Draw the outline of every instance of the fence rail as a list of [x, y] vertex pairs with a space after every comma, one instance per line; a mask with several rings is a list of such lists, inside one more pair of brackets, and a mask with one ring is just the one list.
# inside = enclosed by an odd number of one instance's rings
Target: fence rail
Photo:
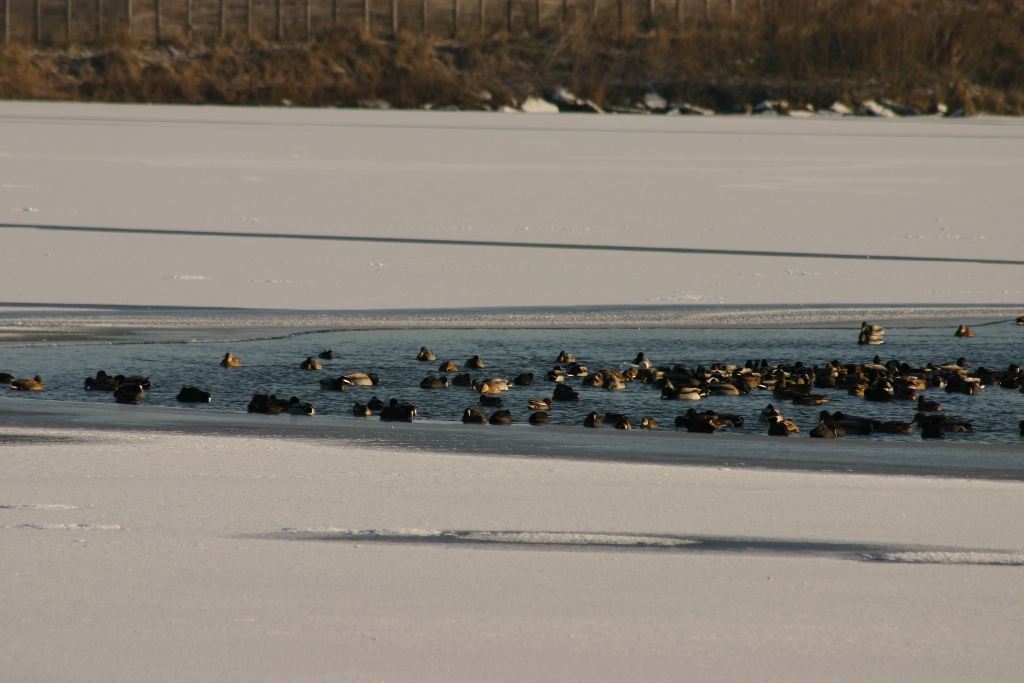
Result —
[[277, 40], [309, 40], [343, 25], [360, 24], [369, 31], [386, 34], [406, 30], [453, 36], [531, 30], [586, 18], [638, 24], [676, 24], [691, 21], [708, 21], [722, 14], [752, 7], [764, 8], [764, 0], [3, 0], [3, 42], [54, 44], [93, 41], [120, 35], [155, 43], [178, 39], [215, 39], [239, 35]]

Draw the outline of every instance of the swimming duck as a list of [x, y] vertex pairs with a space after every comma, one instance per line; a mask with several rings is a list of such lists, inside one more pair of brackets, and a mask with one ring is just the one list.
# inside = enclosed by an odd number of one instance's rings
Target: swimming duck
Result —
[[877, 433], [894, 434], [908, 434], [913, 432], [914, 428], [914, 424], [898, 421], [886, 421], [877, 420], [872, 424]]
[[336, 378], [328, 378], [319, 380], [319, 387], [324, 390], [341, 391], [345, 391], [346, 387], [349, 383], [345, 381], [344, 377], [340, 377]]
[[936, 401], [926, 400], [924, 396], [922, 395], [918, 397], [917, 408], [918, 411], [927, 412], [934, 412], [942, 410], [942, 404]]
[[329, 349], [325, 349], [318, 354], [318, 358], [326, 360], [331, 360], [335, 358], [334, 351]]
[[832, 422], [843, 427], [847, 434], [858, 435], [869, 435], [875, 432], [874, 425], [875, 421], [870, 418], [858, 416], [849, 416], [840, 411], [832, 415], [827, 411], [822, 411], [819, 419], [823, 422]]
[[472, 369], [482, 369], [485, 367], [483, 362], [478, 355], [474, 355], [465, 362], [464, 367]]
[[119, 381], [122, 386], [126, 384], [139, 384], [143, 389], [148, 390], [152, 388], [152, 382], [150, 377], [138, 375], [134, 375], [126, 376], [122, 374], [118, 374], [113, 378]]
[[197, 388], [193, 386], [183, 386], [176, 398], [177, 401], [191, 403], [207, 403], [212, 402], [212, 397], [210, 393]]
[[[845, 435], [845, 431], [842, 426], [834, 423], [830, 423], [818, 422], [820, 423], [809, 432], [809, 436], [812, 438], [836, 438]], [[838, 433], [842, 429], [842, 434]]]
[[404, 402], [400, 402], [394, 398], [390, 400], [389, 404], [382, 409], [380, 419], [383, 421], [395, 421], [412, 422], [417, 413], [417, 409], [411, 404]]
[[662, 389], [661, 398], [665, 400], [701, 400], [703, 395], [700, 389], [691, 387], [666, 387]]
[[565, 375], [572, 377], [588, 377], [589, 371], [587, 367], [574, 362], [568, 364], [565, 370]]
[[220, 363], [220, 366], [225, 368], [236, 367], [242, 367], [242, 361], [238, 358], [234, 356], [228, 351]]
[[828, 396], [817, 394], [809, 394], [804, 396], [800, 396], [793, 399], [793, 403], [796, 405], [812, 406], [825, 404], [829, 402]]
[[473, 380], [472, 376], [468, 373], [463, 373], [455, 376], [451, 382], [453, 386], [464, 386], [473, 387]]
[[585, 417], [583, 425], [584, 427], [593, 428], [598, 428], [603, 427], [603, 422], [601, 418], [597, 412], [592, 411]]
[[374, 373], [355, 372], [344, 375], [342, 378], [344, 382], [353, 386], [375, 386], [379, 384], [379, 377]]
[[442, 363], [439, 368], [438, 372], [447, 373], [452, 372], [457, 373], [459, 372], [459, 368], [454, 362], [449, 360]]
[[10, 383], [10, 389], [18, 391], [43, 391], [45, 388], [39, 375], [37, 375], [31, 379], [13, 379]]
[[466, 408], [462, 416], [461, 421], [465, 424], [483, 424], [487, 423], [487, 416], [483, 411], [473, 408]]
[[321, 362], [313, 357], [309, 357], [300, 363], [300, 369], [305, 370], [322, 370], [323, 367]]
[[1019, 325], [1024, 325], [1024, 316], [1021, 316], [1016, 319], [1016, 324]]
[[772, 416], [782, 417], [782, 413], [770, 403], [759, 413], [758, 421], [764, 423], [769, 423]]
[[484, 406], [493, 407], [501, 407], [503, 404], [503, 400], [499, 395], [491, 394], [481, 394], [479, 398], [479, 404]]
[[296, 397], [292, 396], [286, 410], [289, 414], [298, 415], [304, 415], [311, 416], [316, 414], [316, 410], [310, 403], [302, 402]]
[[367, 402], [366, 406], [374, 412], [378, 412], [382, 410], [386, 405], [382, 400], [375, 396], [372, 396]]
[[641, 429], [656, 429], [658, 425], [656, 421], [653, 418], [644, 416], [641, 420]]
[[552, 404], [552, 398], [550, 397], [540, 399], [529, 399], [527, 403], [527, 408], [530, 410], [535, 410], [544, 411], [549, 410]]
[[144, 391], [142, 386], [137, 383], [127, 383], [120, 386], [113, 394], [116, 403], [130, 405], [138, 405], [144, 397]]
[[884, 381], [872, 385], [865, 389], [863, 397], [866, 401], [881, 402], [887, 402], [893, 400], [892, 388], [890, 382]]
[[15, 378], [16, 380], [15, 376], [9, 373], [4, 372], [0, 372], [0, 384], [4, 384], [9, 385]]
[[497, 394], [509, 390], [509, 385], [507, 380], [497, 378], [493, 378], [488, 380], [475, 380], [473, 386], [475, 390], [483, 394]]
[[421, 348], [417, 356], [417, 361], [435, 361], [436, 357], [433, 351], [426, 347], [421, 347]]
[[529, 424], [535, 425], [546, 424], [550, 421], [547, 413], [542, 411], [538, 411], [531, 414], [528, 419]]
[[791, 420], [772, 416], [768, 429], [768, 434], [772, 436], [787, 436], [800, 431], [798, 426]]
[[488, 423], [492, 425], [511, 425], [513, 421], [510, 412], [507, 410], [498, 410], [493, 413], [488, 420]]
[[566, 376], [561, 367], [560, 366], [556, 366], [550, 370], [546, 374], [546, 379], [549, 381], [558, 382], [562, 382], [565, 380]]
[[568, 353], [563, 350], [559, 354], [556, 360], [556, 363], [575, 363], [575, 358], [572, 353]]
[[371, 409], [365, 404], [355, 402], [353, 405], [352, 412], [354, 416], [361, 417], [369, 417], [372, 413]]
[[960, 338], [974, 337], [975, 335], [972, 329], [962, 324], [958, 328], [955, 333], [955, 337]]
[[713, 433], [716, 431], [727, 428], [728, 424], [721, 420], [714, 414], [700, 413], [691, 407], [684, 415], [676, 417], [675, 426], [685, 428], [688, 432], [703, 433]]
[[946, 435], [946, 431], [943, 426], [936, 424], [922, 425], [921, 435], [922, 439], [945, 439]]
[[858, 344], [877, 345], [884, 343], [882, 337], [884, 331], [882, 327], [875, 325], [869, 325], [863, 321], [858, 339]]
[[632, 425], [627, 415], [622, 415], [616, 420], [612, 424], [615, 429], [626, 430], [632, 429]]
[[726, 423], [727, 426], [740, 427], [745, 423], [745, 419], [742, 415], [727, 413], [718, 413], [717, 411], [709, 410], [705, 410], [704, 414], [713, 416], [720, 421]]
[[439, 378], [431, 375], [422, 380], [420, 383], [420, 388], [431, 389], [448, 388], [448, 378], [444, 376]]
[[912, 422], [918, 424], [923, 430], [925, 426], [934, 425], [941, 426], [944, 430], [952, 432], [970, 432], [975, 430], [972, 419], [942, 414], [932, 415], [927, 415], [921, 412], [917, 412]]
[[278, 414], [286, 411], [291, 405], [291, 401], [280, 400], [273, 394], [268, 395], [266, 394], [255, 393], [247, 406], [247, 412], [251, 413], [270, 414]]
[[739, 387], [726, 381], [716, 381], [705, 384], [706, 389], [711, 396], [738, 396], [742, 393]]
[[979, 395], [983, 393], [983, 389], [980, 382], [975, 378], [965, 378], [954, 375], [949, 380], [945, 388], [946, 393], [958, 393], [970, 395]]
[[105, 391], [115, 391], [120, 385], [120, 381], [109, 375], [105, 371], [101, 370], [96, 373], [96, 377], [87, 377], [84, 381], [84, 387], [86, 390]]
[[555, 387], [552, 398], [555, 401], [571, 401], [580, 400], [579, 393], [575, 391], [570, 387], [564, 384], [560, 384]]
[[602, 383], [602, 388], [608, 390], [624, 390], [626, 386], [625, 382], [620, 378], [611, 374], [606, 374]]
[[643, 352], [639, 352], [635, 358], [631, 363], [639, 368], [649, 368], [652, 364]]
[[532, 386], [534, 383], [534, 375], [531, 373], [522, 373], [513, 378], [513, 384], [519, 386]]
[[1024, 436], [1024, 420], [1022, 420], [1019, 424], [1019, 430], [1021, 435]]

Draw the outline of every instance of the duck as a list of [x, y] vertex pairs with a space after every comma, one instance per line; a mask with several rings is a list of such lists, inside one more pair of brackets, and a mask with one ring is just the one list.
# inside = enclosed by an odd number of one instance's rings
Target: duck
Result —
[[619, 377], [612, 374], [606, 374], [602, 383], [602, 388], [608, 390], [624, 390], [626, 386], [625, 382]]
[[555, 401], [573, 401], [580, 400], [579, 393], [568, 386], [563, 384], [560, 384], [555, 387], [552, 398]]
[[417, 361], [435, 361], [436, 357], [433, 351], [426, 347], [421, 347], [421, 348], [417, 356]]
[[318, 360], [310, 356], [300, 363], [300, 369], [305, 370], [322, 370], [323, 368], [322, 363]]
[[622, 415], [616, 420], [612, 424], [615, 429], [626, 430], [632, 429], [632, 424], [627, 415]]
[[552, 404], [552, 398], [550, 397], [540, 399], [529, 399], [527, 403], [527, 407], [529, 410], [540, 411], [546, 411], [550, 409]]
[[1016, 324], [1019, 325], [1024, 325], [1024, 316], [1019, 316], [1021, 317], [1016, 318]]
[[683, 416], [677, 416], [675, 423], [676, 427], [681, 427], [690, 432], [701, 433], [713, 433], [716, 431], [727, 428], [728, 424], [721, 420], [714, 414], [700, 413], [691, 407]]
[[641, 429], [655, 429], [659, 426], [655, 419], [647, 416], [641, 417]]
[[584, 418], [583, 426], [589, 428], [598, 428], [603, 427], [603, 421], [596, 411], [592, 411]]
[[558, 355], [555, 362], [558, 363], [574, 363], [575, 359], [574, 355], [563, 350]]
[[870, 325], [866, 322], [862, 322], [860, 333], [858, 339], [858, 344], [877, 345], [884, 343], [881, 336], [885, 334], [882, 327], [875, 325]]
[[426, 389], [431, 389], [448, 388], [448, 378], [445, 376], [439, 378], [431, 375], [421, 380], [419, 387]]
[[766, 424], [770, 422], [772, 417], [775, 416], [782, 417], [782, 413], [770, 403], [759, 413], [758, 421]]
[[336, 357], [332, 349], [325, 349], [318, 354], [318, 358], [326, 360], [332, 360]]
[[835, 438], [845, 435], [845, 430], [842, 426], [835, 423], [818, 422], [820, 423], [809, 432], [810, 438]]
[[251, 413], [270, 414], [278, 414], [286, 411], [291, 405], [291, 401], [280, 400], [273, 394], [267, 394], [255, 393], [247, 406], [247, 412]]
[[475, 390], [483, 394], [497, 394], [506, 391], [510, 389], [508, 381], [504, 379], [496, 378], [492, 378], [487, 380], [478, 380], [474, 382], [473, 386]]
[[938, 424], [930, 424], [922, 426], [921, 437], [923, 439], [945, 439], [946, 435], [946, 431], [942, 425]]
[[143, 389], [148, 390], [152, 388], [152, 382], [150, 376], [134, 375], [126, 376], [122, 374], [118, 374], [113, 378], [119, 381], [122, 386], [126, 384], [137, 384], [141, 385]]
[[461, 420], [464, 424], [483, 424], [487, 423], [487, 415], [481, 410], [473, 408], [466, 408], [463, 413]]
[[234, 356], [228, 351], [220, 363], [220, 366], [225, 368], [240, 367], [242, 366], [242, 361], [238, 358]]
[[691, 387], [673, 387], [667, 386], [662, 389], [661, 398], [664, 400], [702, 400], [703, 394], [699, 388]]
[[85, 390], [105, 391], [115, 391], [120, 385], [120, 381], [109, 375], [105, 371], [101, 370], [96, 373], [95, 378], [91, 377], [85, 378], [84, 383]]
[[367, 417], [372, 415], [372, 411], [368, 405], [357, 402], [353, 404], [352, 412], [354, 416], [361, 417]]
[[378, 412], [382, 410], [386, 405], [382, 400], [375, 396], [373, 396], [367, 401], [366, 405], [374, 412]]
[[295, 415], [304, 415], [311, 416], [316, 414], [316, 410], [310, 403], [302, 402], [296, 397], [292, 396], [287, 407], [286, 412]]
[[439, 367], [438, 372], [447, 373], [451, 372], [458, 373], [460, 368], [456, 365], [453, 361], [449, 360], [442, 363]]
[[922, 395], [918, 397], [917, 406], [917, 410], [923, 412], [933, 412], [942, 411], [942, 406], [939, 402], [931, 400], [926, 400], [924, 396]]
[[4, 372], [0, 372], [0, 384], [5, 384], [9, 385], [15, 379], [15, 376], [9, 373]]
[[392, 398], [387, 405], [381, 410], [380, 419], [383, 421], [393, 421], [412, 422], [417, 414], [417, 410], [414, 405], [404, 402], [400, 402], [396, 399]]
[[966, 338], [975, 336], [973, 330], [965, 325], [961, 324], [958, 328], [954, 334], [955, 337], [960, 338]]
[[710, 396], [739, 396], [743, 392], [736, 385], [723, 381], [716, 381], [705, 384], [707, 390]]
[[643, 352], [639, 352], [632, 362], [631, 364], [640, 368], [649, 368], [652, 364]]
[[975, 431], [975, 427], [972, 419], [942, 414], [928, 415], [922, 412], [917, 412], [912, 421], [922, 428], [931, 425], [937, 425], [943, 427], [944, 430], [954, 432], [968, 432]]
[[547, 371], [546, 376], [547, 381], [557, 382], [561, 382], [565, 381], [566, 376], [562, 368], [557, 365], [551, 369]]
[[787, 436], [800, 431], [796, 423], [791, 420], [773, 416], [768, 427], [768, 434], [771, 436]]
[[342, 378], [345, 383], [354, 386], [375, 386], [379, 384], [379, 377], [374, 373], [355, 372], [344, 375]]
[[349, 383], [345, 381], [344, 377], [340, 377], [336, 378], [328, 378], [319, 380], [319, 385], [322, 390], [341, 391], [345, 391]]
[[116, 403], [128, 405], [138, 405], [144, 397], [144, 391], [142, 386], [138, 383], [127, 383], [120, 386], [113, 394]]
[[31, 379], [14, 379], [10, 381], [10, 389], [17, 391], [43, 391], [45, 388], [43, 384], [41, 376], [37, 375]]
[[1019, 432], [1023, 437], [1024, 435], [1024, 420], [1022, 420], [1019, 424]]
[[884, 421], [878, 420], [873, 423], [874, 430], [878, 433], [891, 434], [909, 434], [913, 432], [914, 428], [914, 424], [898, 421]]
[[472, 376], [468, 373], [462, 373], [457, 375], [453, 378], [451, 382], [453, 386], [462, 386], [473, 387], [473, 380]]
[[533, 373], [522, 373], [515, 376], [513, 380], [513, 384], [517, 386], [530, 386], [534, 385], [534, 377]]
[[588, 377], [589, 371], [587, 367], [574, 362], [567, 364], [565, 371], [565, 375], [572, 377]]
[[488, 420], [488, 423], [492, 425], [511, 425], [513, 422], [510, 412], [507, 410], [498, 410], [493, 413]]
[[464, 367], [472, 369], [483, 369], [485, 366], [483, 362], [478, 355], [474, 355], [465, 362]]
[[876, 422], [870, 418], [858, 416], [847, 416], [842, 411], [838, 411], [831, 416], [827, 410], [820, 413], [820, 421], [827, 422], [831, 421], [843, 427], [847, 434], [860, 435], [869, 435], [875, 432], [874, 424]]
[[183, 386], [175, 399], [180, 402], [191, 403], [207, 403], [212, 402], [212, 397], [210, 393], [197, 388], [193, 386]]
[[529, 424], [536, 425], [540, 425], [549, 423], [549, 417], [547, 413], [543, 411], [538, 411], [531, 414], [528, 419]]
[[724, 422], [734, 427], [739, 427], [743, 426], [745, 422], [745, 418], [741, 415], [728, 413], [720, 413], [711, 410], [704, 411], [704, 415], [713, 415], [720, 421]]
[[892, 386], [888, 381], [884, 381], [873, 384], [866, 389], [863, 396], [865, 400], [876, 402], [887, 402], [893, 400]]
[[484, 406], [493, 407], [501, 407], [503, 404], [503, 400], [499, 395], [491, 394], [481, 394], [479, 398], [479, 404]]
[[798, 405], [811, 406], [820, 405], [830, 402], [827, 396], [819, 394], [809, 394], [805, 396], [800, 396], [793, 399], [793, 404]]

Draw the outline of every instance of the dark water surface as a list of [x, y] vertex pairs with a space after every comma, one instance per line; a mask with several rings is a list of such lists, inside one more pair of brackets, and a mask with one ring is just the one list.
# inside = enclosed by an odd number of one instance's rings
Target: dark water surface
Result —
[[[977, 327], [974, 339], [956, 339], [949, 324], [887, 326], [884, 346], [857, 346], [856, 329], [831, 327], [679, 329], [543, 329], [383, 330], [298, 333], [280, 338], [204, 343], [180, 341], [108, 344], [10, 345], [0, 349], [0, 370], [22, 377], [43, 376], [46, 392], [13, 394], [10, 398], [112, 404], [112, 394], [83, 390], [83, 380], [102, 369], [111, 374], [141, 374], [153, 378], [144, 405], [173, 407], [182, 411], [243, 411], [255, 391], [297, 397], [314, 405], [319, 415], [366, 421], [350, 415], [352, 404], [375, 395], [384, 400], [397, 398], [416, 404], [421, 420], [457, 421], [465, 408], [478, 406], [478, 394], [465, 387], [429, 390], [419, 388], [420, 381], [448, 359], [461, 367], [471, 355], [480, 355], [487, 367], [470, 373], [482, 379], [532, 372], [538, 383], [502, 394], [504, 406], [518, 423], [527, 421], [526, 399], [551, 396], [554, 384], [543, 379], [561, 349], [572, 353], [592, 371], [623, 368], [641, 351], [657, 365], [731, 363], [741, 365], [748, 359], [766, 359], [771, 363], [870, 362], [874, 356], [917, 364], [951, 362], [962, 356], [975, 366], [999, 369], [1024, 361], [1024, 328], [1007, 321]], [[552, 425], [580, 425], [589, 411], [627, 413], [637, 425], [641, 416], [654, 417], [662, 429], [671, 430], [674, 418], [691, 407], [743, 414], [747, 424], [730, 432], [741, 434], [764, 434], [767, 428], [755, 418], [771, 401], [806, 432], [815, 426], [820, 407], [803, 407], [774, 401], [769, 392], [756, 390], [749, 396], [707, 398], [699, 402], [661, 400], [658, 388], [633, 381], [622, 392], [584, 386], [574, 377], [566, 382], [581, 393], [581, 402], [557, 403], [549, 413]], [[942, 402], [946, 413], [973, 418], [978, 429], [975, 433], [949, 436], [963, 443], [1022, 444], [1018, 424], [1024, 417], [1024, 393], [987, 386], [981, 396], [952, 395], [935, 388], [923, 393]], [[825, 408], [889, 420], [911, 420], [915, 411], [912, 402], [871, 403], [842, 391], [825, 391], [831, 401]], [[351, 387], [343, 392], [321, 391], [318, 380], [356, 371], [375, 372], [382, 381], [376, 387]], [[174, 398], [183, 385], [194, 385], [214, 394], [212, 404], [180, 405]], [[336, 359], [323, 361], [323, 371], [300, 371], [299, 362], [330, 347]], [[919, 443], [919, 434], [846, 438]], [[217, 365], [227, 350], [244, 360], [242, 368], [224, 369]], [[434, 349], [437, 362], [414, 360], [421, 345]]]

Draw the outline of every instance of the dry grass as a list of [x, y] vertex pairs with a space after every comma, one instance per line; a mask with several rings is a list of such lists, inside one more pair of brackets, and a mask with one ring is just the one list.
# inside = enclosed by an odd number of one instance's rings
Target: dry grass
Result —
[[211, 46], [175, 43], [147, 47], [122, 41], [107, 45], [35, 50], [10, 45], [0, 52], [0, 98], [245, 104], [352, 105], [379, 99], [398, 107], [455, 105], [464, 108], [517, 103], [525, 96], [563, 86], [605, 105], [629, 105], [652, 88], [669, 98], [728, 111], [765, 99], [786, 99], [794, 106], [826, 106], [836, 100], [851, 104], [868, 99], [887, 99], [924, 109], [940, 102], [969, 111], [1024, 114], [1024, 4], [1013, 0], [887, 0], [778, 1], [767, 12], [747, 11], [715, 18], [715, 22], [652, 30], [579, 22], [535, 35], [498, 35], [459, 42], [405, 32], [390, 40], [369, 36], [354, 28], [328, 34], [309, 44], [272, 44], [261, 41], [231, 41]]

